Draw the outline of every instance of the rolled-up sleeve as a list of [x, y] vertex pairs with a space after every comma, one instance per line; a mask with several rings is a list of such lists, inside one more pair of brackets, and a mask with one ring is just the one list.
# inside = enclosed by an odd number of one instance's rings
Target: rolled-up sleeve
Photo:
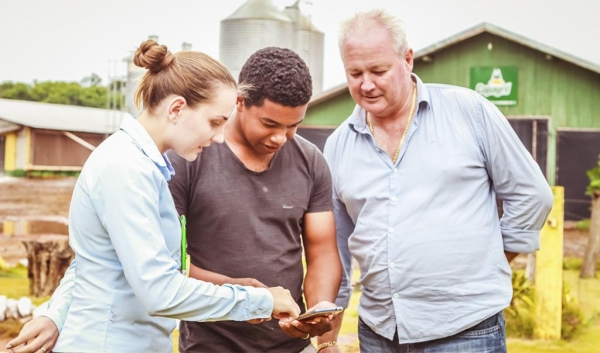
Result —
[[530, 253], [539, 249], [539, 235], [553, 204], [553, 195], [550, 187], [538, 165], [522, 143], [513, 129], [498, 108], [484, 98], [480, 98], [478, 103], [480, 107], [479, 124], [479, 142], [483, 149], [486, 167], [498, 199], [502, 200], [503, 212], [500, 223], [505, 251], [519, 253]]

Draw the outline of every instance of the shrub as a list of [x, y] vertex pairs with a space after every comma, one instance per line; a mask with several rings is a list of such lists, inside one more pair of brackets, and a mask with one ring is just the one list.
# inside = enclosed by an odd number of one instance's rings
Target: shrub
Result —
[[532, 286], [525, 276], [524, 271], [513, 271], [512, 276], [513, 297], [509, 306], [505, 310], [506, 330], [507, 336], [515, 337], [528, 338], [533, 337], [533, 331], [535, 323], [534, 312], [534, 291]]
[[576, 298], [572, 296], [566, 283], [563, 282], [562, 309], [561, 339], [569, 340], [574, 337], [581, 327], [583, 320], [583, 313]]

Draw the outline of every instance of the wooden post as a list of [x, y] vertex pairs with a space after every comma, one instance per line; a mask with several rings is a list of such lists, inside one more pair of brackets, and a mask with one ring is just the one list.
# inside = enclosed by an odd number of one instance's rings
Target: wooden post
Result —
[[561, 338], [562, 311], [562, 287], [563, 247], [564, 203], [564, 187], [556, 186], [552, 188], [554, 199], [554, 204], [541, 233], [541, 239], [540, 250], [536, 253], [535, 312], [535, 319], [534, 338], [557, 340]]
[[57, 287], [65, 272], [74, 257], [74, 255], [68, 243], [68, 236], [62, 235], [42, 235], [38, 236], [33, 236], [23, 237], [22, 242], [26, 248], [28, 264], [28, 273], [30, 289], [30, 295], [37, 297], [51, 295]]

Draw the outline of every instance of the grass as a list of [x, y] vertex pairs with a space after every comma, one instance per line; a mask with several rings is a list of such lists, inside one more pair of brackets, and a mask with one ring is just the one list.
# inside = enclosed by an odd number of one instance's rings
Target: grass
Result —
[[[8, 298], [18, 299], [24, 296], [29, 296], [29, 282], [27, 276], [27, 268], [21, 265], [14, 267], [4, 267], [0, 268], [0, 295], [4, 295]], [[12, 338], [17, 336], [23, 325], [21, 321], [13, 319], [0, 322], [0, 339]], [[34, 305], [38, 305], [48, 300], [50, 297], [42, 297], [38, 298], [30, 297]]]
[[[19, 264], [18, 266], [9, 268], [0, 269], [0, 295], [4, 295], [10, 298], [18, 299], [24, 296], [29, 296], [29, 281], [27, 277], [27, 268]], [[34, 305], [38, 305], [48, 300], [50, 297], [30, 297]]]
[[600, 351], [600, 324], [596, 323], [595, 325], [582, 329], [584, 330], [572, 340], [567, 342], [563, 340], [557, 341], [537, 341], [517, 339], [508, 339], [508, 351], [512, 353], [545, 353], [550, 352], [573, 353], [596, 353]]
[[23, 296], [28, 295], [29, 291], [29, 283], [27, 277], [27, 269], [22, 266], [18, 266], [13, 268], [7, 268], [0, 270], [0, 288], [2, 288], [0, 295], [4, 295], [9, 298], [13, 298], [17, 299]]

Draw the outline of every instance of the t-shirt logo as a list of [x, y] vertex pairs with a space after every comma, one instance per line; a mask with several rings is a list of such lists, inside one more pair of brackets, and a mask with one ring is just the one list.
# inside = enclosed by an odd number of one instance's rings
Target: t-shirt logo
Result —
[[284, 204], [282, 208], [285, 209], [293, 209], [294, 207], [295, 206], [291, 205]]

